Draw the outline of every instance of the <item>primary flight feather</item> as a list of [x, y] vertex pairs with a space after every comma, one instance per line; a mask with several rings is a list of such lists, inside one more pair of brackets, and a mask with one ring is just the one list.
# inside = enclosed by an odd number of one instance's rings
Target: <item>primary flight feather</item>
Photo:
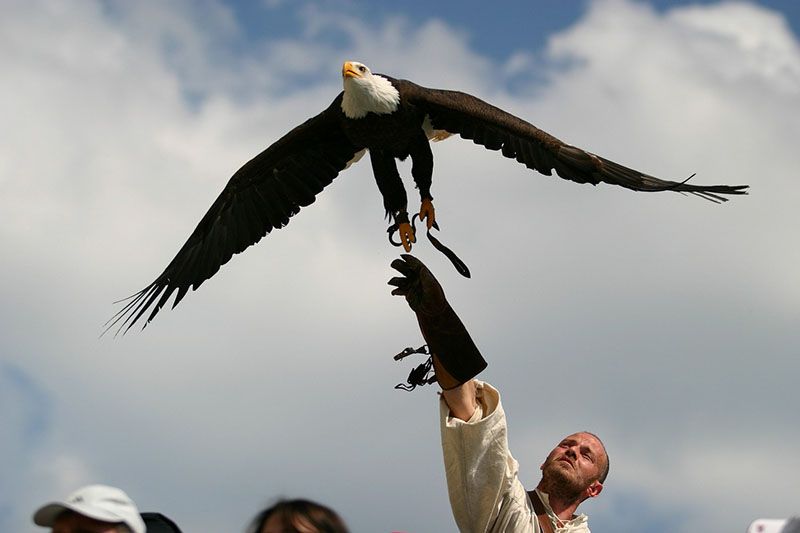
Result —
[[397, 225], [403, 247], [409, 252], [415, 237], [407, 214], [407, 195], [395, 162], [411, 157], [413, 178], [421, 197], [420, 217], [430, 229], [436, 219], [430, 191], [434, 161], [429, 142], [456, 134], [519, 162], [543, 174], [551, 175], [553, 170], [563, 179], [596, 185], [603, 182], [638, 191], [670, 191], [690, 193], [715, 202], [726, 202], [724, 195], [746, 194], [747, 186], [704, 186], [655, 178], [567, 144], [519, 118], [464, 92], [424, 88], [409, 81], [372, 73], [366, 65], [348, 60], [342, 67], [344, 89], [326, 110], [301, 124], [242, 166], [233, 176], [166, 269], [147, 287], [127, 299], [127, 304], [106, 323], [106, 331], [116, 326], [123, 333], [145, 316], [144, 328], [175, 293], [174, 308], [192, 287], [193, 291], [218, 271], [221, 266], [274, 229], [283, 228], [300, 208], [313, 203], [317, 195], [341, 172], [367, 151], [388, 218]]

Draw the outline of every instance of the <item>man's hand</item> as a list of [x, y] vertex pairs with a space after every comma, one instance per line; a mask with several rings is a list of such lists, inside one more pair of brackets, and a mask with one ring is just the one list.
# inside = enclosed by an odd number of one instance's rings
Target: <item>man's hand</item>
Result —
[[433, 315], [443, 312], [448, 305], [442, 287], [430, 271], [423, 263], [413, 256], [408, 254], [402, 254], [400, 259], [394, 260], [390, 265], [405, 277], [394, 277], [387, 283], [397, 288], [392, 290], [391, 294], [405, 297], [410, 307], [416, 314]]

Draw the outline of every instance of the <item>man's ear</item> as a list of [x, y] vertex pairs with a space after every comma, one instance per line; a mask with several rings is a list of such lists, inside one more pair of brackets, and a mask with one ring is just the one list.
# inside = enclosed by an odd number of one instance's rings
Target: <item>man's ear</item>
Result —
[[597, 496], [601, 493], [603, 488], [603, 484], [596, 480], [586, 488], [584, 492], [587, 498], [592, 498]]

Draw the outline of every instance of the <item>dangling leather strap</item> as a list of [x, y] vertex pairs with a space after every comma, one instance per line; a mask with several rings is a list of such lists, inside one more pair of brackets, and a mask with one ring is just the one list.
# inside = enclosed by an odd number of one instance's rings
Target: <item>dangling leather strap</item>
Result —
[[[463, 276], [467, 278], [471, 277], [470, 271], [466, 264], [449, 248], [440, 242], [436, 237], [432, 235], [429, 228], [426, 234], [432, 245], [449, 259], [457, 271]], [[402, 246], [402, 243], [394, 241], [393, 237], [394, 233], [398, 230], [400, 222], [408, 222], [407, 213], [401, 212], [396, 219], [396, 222], [387, 229], [388, 237], [391, 244], [397, 247]], [[419, 216], [419, 214], [414, 214], [410, 222], [412, 229], [416, 233], [415, 221]], [[438, 223], [434, 222], [433, 228], [439, 230]], [[404, 215], [405, 219], [399, 218]]]
[[554, 533], [552, 523], [549, 515], [546, 511], [544, 505], [535, 489], [534, 491], [528, 492], [533, 505], [541, 531], [544, 533]]
[[427, 344], [418, 348], [408, 347], [393, 357], [395, 361], [399, 361], [410, 355], [419, 353], [420, 354], [429, 355], [426, 361], [411, 370], [406, 383], [397, 384], [394, 388], [404, 390], [409, 392], [413, 390], [418, 386], [428, 385], [437, 382], [436, 376], [433, 372], [433, 356], [429, 353]]
[[[448, 258], [459, 273], [466, 278], [470, 278], [471, 276], [469, 269], [465, 263], [449, 248], [440, 242], [436, 237], [432, 235], [430, 229], [428, 229], [426, 234], [431, 244]], [[438, 224], [434, 221], [433, 228], [439, 230]]]

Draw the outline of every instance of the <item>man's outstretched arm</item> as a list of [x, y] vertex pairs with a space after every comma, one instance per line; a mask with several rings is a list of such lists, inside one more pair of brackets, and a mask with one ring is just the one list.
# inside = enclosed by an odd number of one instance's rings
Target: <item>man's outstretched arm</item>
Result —
[[404, 296], [417, 317], [420, 328], [431, 353], [436, 378], [443, 390], [440, 405], [442, 444], [449, 496], [454, 518], [461, 532], [515, 531], [521, 533], [538, 533], [527, 507], [528, 498], [517, 476], [518, 465], [508, 451], [505, 418], [498, 392], [488, 384], [472, 379], [486, 367], [486, 363], [460, 320], [445, 298], [441, 286], [424, 264], [411, 255], [403, 255], [391, 265], [403, 275], [388, 282], [395, 287], [391, 294]]

